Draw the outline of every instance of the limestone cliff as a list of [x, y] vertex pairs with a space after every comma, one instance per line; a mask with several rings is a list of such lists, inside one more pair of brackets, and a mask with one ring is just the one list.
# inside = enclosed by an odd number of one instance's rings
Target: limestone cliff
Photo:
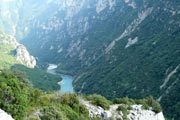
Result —
[[36, 59], [32, 56], [31, 56], [24, 45], [20, 44], [16, 47], [16, 57], [19, 62], [26, 65], [27, 66], [33, 68], [36, 66]]
[[142, 109], [142, 105], [131, 105], [132, 109], [130, 110], [128, 110], [128, 112], [127, 116], [125, 116], [124, 116], [123, 112], [117, 110], [119, 106], [121, 106], [124, 104], [114, 104], [109, 106], [111, 107], [107, 110], [104, 110], [102, 107], [93, 105], [88, 101], [82, 100], [82, 99], [80, 100], [83, 105], [85, 105], [89, 112], [89, 116], [91, 119], [95, 117], [96, 117], [100, 118], [104, 120], [108, 120], [113, 119], [111, 120], [116, 120], [121, 119], [119, 120], [124, 120], [125, 117], [129, 118], [127, 119], [130, 120], [165, 120], [164, 116], [162, 112], [156, 113], [151, 110], [152, 109], [146, 110]]
[[[6, 54], [6, 56], [10, 56], [16, 58], [9, 63], [9, 64], [12, 63], [12, 64], [16, 64], [20, 63], [26, 65], [27, 67], [34, 68], [36, 65], [36, 59], [32, 56], [30, 54], [24, 45], [21, 44], [17, 42], [17, 40], [15, 38], [0, 31], [0, 40], [1, 46], [0, 44], [1, 51], [0, 51], [2, 55], [1, 55], [2, 58], [4, 54]], [[6, 57], [4, 58], [1, 59], [9, 59]], [[7, 61], [9, 60], [5, 60]]]
[[11, 116], [4, 111], [0, 109], [0, 120], [14, 120]]

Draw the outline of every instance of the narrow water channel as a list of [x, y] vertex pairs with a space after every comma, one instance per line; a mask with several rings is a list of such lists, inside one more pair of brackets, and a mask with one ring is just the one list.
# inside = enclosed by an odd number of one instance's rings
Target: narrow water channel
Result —
[[49, 64], [49, 67], [47, 68], [47, 72], [51, 74], [59, 75], [62, 79], [63, 80], [58, 83], [60, 86], [60, 91], [64, 93], [73, 93], [74, 92], [72, 84], [73, 80], [73, 77], [68, 75], [64, 75], [62, 74], [56, 73], [55, 69], [57, 68], [57, 65], [53, 64]]

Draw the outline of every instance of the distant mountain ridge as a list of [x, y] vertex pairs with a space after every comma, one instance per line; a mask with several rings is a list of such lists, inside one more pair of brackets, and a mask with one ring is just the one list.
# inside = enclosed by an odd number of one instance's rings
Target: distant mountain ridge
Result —
[[[140, 98], [152, 94], [155, 98], [160, 100], [164, 108], [166, 114], [170, 117], [178, 118], [179, 114], [178, 110], [179, 106], [179, 101], [180, 67], [179, 69], [180, 53], [179, 49], [180, 47], [180, 21], [180, 2], [177, 0], [172, 1], [164, 0], [108, 0], [55, 0], [37, 1], [31, 6], [27, 5], [32, 2], [31, 0], [26, 2], [22, 2], [16, 7], [18, 11], [17, 18], [22, 18], [17, 21], [16, 34], [16, 38], [27, 47], [28, 50], [42, 62], [49, 62], [59, 64], [59, 72], [69, 72], [77, 77], [74, 81], [74, 87], [77, 92], [88, 93], [98, 93], [110, 98], [127, 96], [135, 98]], [[11, 19], [7, 21], [15, 21]], [[32, 11], [27, 11], [32, 8]]]

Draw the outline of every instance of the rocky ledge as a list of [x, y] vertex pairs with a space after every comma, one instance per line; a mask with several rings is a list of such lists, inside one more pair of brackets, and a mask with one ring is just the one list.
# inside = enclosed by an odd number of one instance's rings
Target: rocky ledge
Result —
[[9, 36], [5, 34], [2, 32], [0, 32], [1, 33], [0, 36], [0, 44], [5, 44], [10, 46], [13, 52], [14, 50], [15, 52], [15, 54], [14, 54], [17, 60], [18, 61], [22, 64], [26, 65], [27, 67], [34, 68], [36, 65], [36, 61], [35, 57], [31, 56], [29, 52], [28, 51], [25, 46], [17, 42], [17, 41], [13, 36]]
[[82, 100], [82, 99], [80, 100], [83, 105], [85, 105], [89, 112], [89, 116], [90, 118], [99, 117], [101, 119], [106, 120], [110, 120], [110, 119], [114, 120], [121, 119], [119, 120], [124, 120], [125, 118], [129, 120], [165, 120], [164, 116], [162, 112], [158, 113], [156, 113], [151, 110], [146, 110], [142, 109], [142, 105], [131, 105], [131, 107], [132, 109], [127, 111], [128, 114], [125, 116], [124, 116], [122, 111], [119, 111], [117, 110], [119, 106], [123, 105], [121, 104], [115, 104], [110, 106], [109, 110], [104, 110], [102, 107], [93, 105], [88, 101]]
[[16, 59], [23, 64], [24, 64], [29, 67], [34, 68], [36, 65], [36, 59], [32, 56], [31, 56], [24, 45], [20, 44], [16, 47]]
[[4, 111], [0, 109], [0, 120], [14, 120], [11, 116]]

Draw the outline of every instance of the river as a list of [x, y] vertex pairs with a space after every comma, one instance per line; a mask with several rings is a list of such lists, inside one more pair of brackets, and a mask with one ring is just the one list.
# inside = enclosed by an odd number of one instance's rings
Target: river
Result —
[[73, 81], [73, 77], [68, 75], [64, 75], [62, 74], [56, 73], [55, 69], [57, 68], [57, 65], [53, 64], [49, 64], [49, 67], [47, 68], [47, 72], [51, 74], [58, 75], [62, 78], [62, 81], [58, 82], [58, 83], [60, 86], [60, 91], [63, 93], [73, 93], [74, 91], [72, 84]]

